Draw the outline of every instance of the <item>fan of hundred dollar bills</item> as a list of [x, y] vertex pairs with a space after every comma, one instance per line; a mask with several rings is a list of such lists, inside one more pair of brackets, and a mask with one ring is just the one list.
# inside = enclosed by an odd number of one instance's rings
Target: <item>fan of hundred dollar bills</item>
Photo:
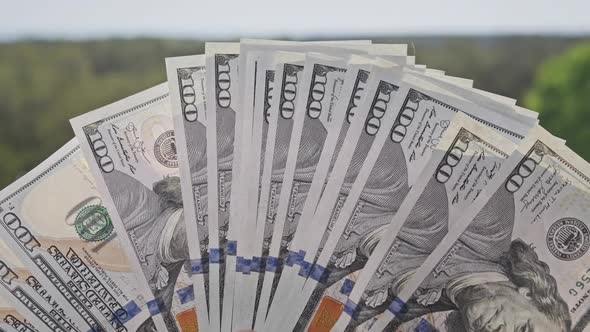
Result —
[[471, 80], [447, 76], [443, 72], [415, 64], [405, 45], [373, 44], [369, 41], [303, 42], [243, 40], [239, 43], [206, 43], [206, 54], [166, 59], [167, 82], [70, 120], [76, 138], [0, 193], [0, 330], [5, 331], [298, 331], [589, 331], [590, 301], [590, 165], [538, 125], [537, 113], [517, 106], [515, 100], [473, 88]]

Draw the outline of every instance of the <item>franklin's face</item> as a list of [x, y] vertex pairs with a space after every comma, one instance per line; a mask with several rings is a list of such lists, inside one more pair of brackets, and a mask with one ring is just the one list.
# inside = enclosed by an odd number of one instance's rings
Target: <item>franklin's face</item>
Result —
[[533, 332], [545, 331], [549, 332], [562, 331], [561, 327], [538, 310], [528, 293], [528, 289], [522, 288], [518, 289], [511, 285], [495, 283], [474, 287], [461, 296], [461, 303], [460, 310], [466, 329], [470, 332], [488, 331], [501, 332]]

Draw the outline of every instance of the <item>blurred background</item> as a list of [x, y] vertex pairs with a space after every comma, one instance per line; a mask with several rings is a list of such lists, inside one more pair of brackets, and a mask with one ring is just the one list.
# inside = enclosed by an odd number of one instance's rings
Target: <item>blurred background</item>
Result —
[[418, 63], [443, 70], [450, 75], [473, 79], [476, 87], [517, 99], [519, 105], [538, 111], [541, 124], [554, 134], [567, 140], [567, 144], [586, 159], [590, 160], [590, 17], [590, 3], [586, 1], [495, 1], [491, 2], [452, 0], [444, 2], [429, 0], [399, 3], [391, 0], [278, 2], [274, 1], [217, 1], [207, 2], [174, 0], [165, 2], [103, 0], [95, 3], [70, 0], [46, 2], [24, 0], [4, 4], [0, 17], [0, 189], [47, 157], [73, 136], [68, 119], [117, 100], [165, 80], [164, 57], [203, 53], [205, 41], [233, 41], [242, 37], [299, 40], [352, 39], [361, 38], [386, 43], [408, 43]]

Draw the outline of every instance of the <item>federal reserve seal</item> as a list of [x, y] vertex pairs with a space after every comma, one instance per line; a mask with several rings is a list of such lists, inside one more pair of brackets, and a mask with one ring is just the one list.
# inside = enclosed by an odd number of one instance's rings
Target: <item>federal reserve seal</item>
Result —
[[155, 156], [159, 163], [169, 168], [174, 168], [178, 167], [177, 152], [175, 139], [173, 130], [169, 130], [160, 135], [155, 142], [154, 147], [154, 152]]
[[74, 226], [79, 236], [83, 239], [89, 241], [101, 241], [107, 238], [113, 232], [113, 225], [107, 211], [103, 206], [97, 205], [90, 205], [82, 209], [75, 218]]
[[581, 221], [574, 218], [562, 218], [551, 225], [548, 231], [546, 239], [549, 251], [556, 257], [561, 260], [570, 261], [575, 260], [583, 256], [588, 250], [590, 246], [590, 229]]

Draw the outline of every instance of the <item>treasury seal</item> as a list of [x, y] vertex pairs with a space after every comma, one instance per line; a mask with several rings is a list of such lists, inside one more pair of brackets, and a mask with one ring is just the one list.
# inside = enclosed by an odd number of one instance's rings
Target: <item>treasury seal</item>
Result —
[[177, 152], [175, 139], [173, 130], [169, 130], [160, 135], [156, 141], [154, 145], [154, 152], [155, 156], [159, 163], [169, 168], [174, 168], [178, 167]]
[[74, 224], [76, 231], [81, 238], [88, 241], [101, 241], [107, 238], [113, 232], [113, 225], [107, 211], [103, 206], [97, 205], [90, 205], [82, 209], [76, 216]]
[[575, 260], [583, 256], [588, 250], [590, 246], [590, 229], [581, 221], [574, 218], [562, 218], [551, 225], [547, 234], [546, 240], [549, 251], [556, 257], [561, 260], [570, 261]]

